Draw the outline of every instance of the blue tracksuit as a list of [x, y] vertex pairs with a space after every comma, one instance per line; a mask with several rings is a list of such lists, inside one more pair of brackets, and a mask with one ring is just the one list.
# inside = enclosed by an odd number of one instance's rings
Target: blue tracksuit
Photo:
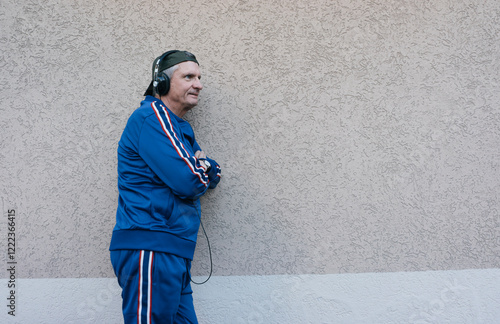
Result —
[[[113, 233], [110, 246], [112, 263], [121, 286], [125, 282], [119, 278], [126, 275], [118, 271], [123, 268], [124, 257], [140, 269], [140, 258], [152, 251], [157, 254], [169, 254], [185, 260], [183, 271], [189, 270], [190, 262], [193, 258], [200, 221], [200, 205], [199, 198], [209, 189], [215, 188], [220, 180], [221, 168], [214, 160], [207, 158], [212, 166], [207, 173], [206, 167], [193, 154], [201, 149], [195, 139], [194, 133], [188, 122], [175, 115], [158, 99], [148, 95], [140, 106], [130, 117], [120, 140], [118, 148], [118, 182], [119, 196], [115, 227]], [[124, 314], [132, 309], [126, 309], [126, 290], [123, 285]], [[120, 251], [135, 250], [137, 255], [132, 256]], [[130, 271], [126, 276], [130, 277], [131, 273], [145, 273], [142, 271]], [[141, 307], [128, 305], [137, 312]], [[140, 289], [136, 289], [132, 294], [138, 294]], [[153, 277], [152, 282], [154, 287], [155, 281]], [[172, 267], [165, 264], [165, 268]]]

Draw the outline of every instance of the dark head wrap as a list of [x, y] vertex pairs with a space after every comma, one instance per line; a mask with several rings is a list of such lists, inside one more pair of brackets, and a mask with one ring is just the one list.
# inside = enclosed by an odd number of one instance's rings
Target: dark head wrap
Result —
[[[198, 61], [197, 61], [195, 56], [191, 53], [186, 51], [182, 51], [174, 50], [176, 51], [167, 52], [156, 58], [153, 63], [152, 68], [152, 79], [154, 79], [155, 68], [159, 59], [161, 59], [159, 66], [158, 73], [160, 73], [165, 70], [169, 68], [182, 62], [189, 61], [193, 61], [199, 65]], [[153, 82], [152, 80], [149, 86], [143, 96], [153, 95]]]

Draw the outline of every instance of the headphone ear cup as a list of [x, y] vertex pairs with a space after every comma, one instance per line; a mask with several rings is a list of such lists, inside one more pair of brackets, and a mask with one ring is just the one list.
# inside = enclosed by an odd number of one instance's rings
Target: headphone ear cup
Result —
[[157, 83], [158, 81], [156, 92], [158, 95], [163, 96], [167, 94], [169, 90], [170, 86], [170, 80], [168, 76], [164, 73], [162, 72], [157, 75]]

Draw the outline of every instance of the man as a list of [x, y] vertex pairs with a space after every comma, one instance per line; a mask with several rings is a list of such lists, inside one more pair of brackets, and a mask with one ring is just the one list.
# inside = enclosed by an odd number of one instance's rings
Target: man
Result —
[[168, 51], [153, 61], [153, 79], [140, 106], [130, 117], [118, 145], [118, 178], [119, 198], [116, 219], [110, 246], [111, 261], [122, 292], [123, 303], [122, 307], [125, 323], [197, 323], [190, 283], [190, 269], [201, 219], [199, 198], [209, 189], [215, 188], [220, 180], [221, 171], [220, 166], [203, 152], [195, 139], [194, 133], [189, 123], [182, 119], [185, 113], [197, 105], [199, 93], [202, 89], [200, 69], [194, 54], [183, 51]]

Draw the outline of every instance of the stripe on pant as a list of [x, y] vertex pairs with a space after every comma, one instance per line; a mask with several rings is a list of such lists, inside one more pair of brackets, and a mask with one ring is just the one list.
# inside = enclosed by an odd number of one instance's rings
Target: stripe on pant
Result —
[[154, 252], [141, 250], [140, 252], [139, 269], [138, 299], [138, 304], [137, 315], [138, 313], [137, 322], [139, 324], [151, 324], [152, 291], [152, 268]]

